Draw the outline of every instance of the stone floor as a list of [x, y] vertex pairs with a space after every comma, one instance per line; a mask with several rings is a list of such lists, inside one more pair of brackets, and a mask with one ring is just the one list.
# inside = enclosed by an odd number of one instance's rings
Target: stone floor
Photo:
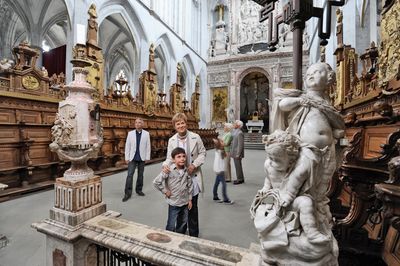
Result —
[[[225, 243], [246, 248], [252, 243], [258, 243], [257, 234], [250, 218], [249, 209], [252, 200], [257, 190], [261, 188], [264, 180], [263, 164], [265, 159], [265, 152], [257, 150], [246, 150], [243, 163], [245, 179], [245, 184], [235, 186], [228, 182], [228, 196], [236, 202], [232, 205], [227, 205], [212, 201], [212, 189], [215, 178], [212, 168], [214, 156], [214, 150], [209, 150], [207, 154], [206, 162], [202, 168], [205, 179], [205, 193], [199, 199], [199, 207], [200, 237], [206, 239]], [[0, 266], [11, 266], [18, 265], [41, 266], [45, 265], [45, 237], [30, 227], [32, 223], [49, 217], [49, 210], [53, 204], [53, 190], [33, 194], [0, 204], [0, 233], [6, 236], [9, 242], [6, 246], [0, 249]], [[103, 198], [107, 205], [107, 209], [122, 213], [122, 218], [160, 228], [164, 228], [166, 224], [167, 212], [167, 206], [160, 192], [156, 191], [151, 184], [152, 180], [160, 172], [161, 164], [146, 165], [143, 192], [147, 195], [143, 198], [135, 194], [126, 202], [121, 202], [125, 182], [126, 172], [123, 172], [103, 178]], [[135, 173], [134, 182], [137, 178]]]

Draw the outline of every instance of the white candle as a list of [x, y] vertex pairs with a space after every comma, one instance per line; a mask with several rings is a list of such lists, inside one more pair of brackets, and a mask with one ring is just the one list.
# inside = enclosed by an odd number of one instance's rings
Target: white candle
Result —
[[76, 27], [77, 39], [77, 43], [82, 44], [86, 44], [86, 26], [82, 24], [77, 24]]

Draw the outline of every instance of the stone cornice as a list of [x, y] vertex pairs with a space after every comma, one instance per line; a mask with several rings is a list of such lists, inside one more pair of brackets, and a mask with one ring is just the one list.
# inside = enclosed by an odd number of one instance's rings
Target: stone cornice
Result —
[[[260, 54], [242, 55], [238, 55], [232, 56], [228, 58], [214, 59], [210, 61], [208, 61], [207, 66], [209, 67], [226, 64], [239, 62], [258, 61], [265, 59], [283, 58], [292, 57], [293, 53], [292, 51], [285, 51], [287, 52], [266, 53]], [[309, 55], [309, 51], [307, 50], [303, 50], [303, 56], [307, 56]]]

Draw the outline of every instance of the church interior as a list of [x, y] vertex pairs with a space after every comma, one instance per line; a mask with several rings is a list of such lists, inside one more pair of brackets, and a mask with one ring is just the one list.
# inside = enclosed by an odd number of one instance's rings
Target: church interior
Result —
[[[400, 0], [79, 0], [0, 0], [0, 266], [17, 265], [349, 265], [400, 265]], [[177, 114], [185, 114], [188, 130], [200, 136], [207, 155], [201, 167], [205, 187], [198, 199], [200, 236], [194, 237], [164, 230], [168, 206], [151, 182], [160, 172], [169, 152], [170, 138], [179, 133], [173, 121]], [[233, 204], [229, 206], [213, 202], [215, 156], [213, 139], [224, 137], [226, 123], [237, 125], [242, 121], [244, 155], [240, 157], [245, 178], [244, 184], [226, 183], [227, 190]], [[144, 196], [121, 202], [128, 167], [125, 151], [128, 133], [136, 128], [136, 119], [143, 120], [143, 129], [149, 132], [151, 153], [144, 170]], [[274, 170], [274, 154], [282, 158], [286, 170]], [[232, 157], [232, 182], [237, 178], [236, 157]], [[273, 154], [274, 145], [287, 145]], [[290, 186], [294, 181], [297, 186], [294, 193]]]

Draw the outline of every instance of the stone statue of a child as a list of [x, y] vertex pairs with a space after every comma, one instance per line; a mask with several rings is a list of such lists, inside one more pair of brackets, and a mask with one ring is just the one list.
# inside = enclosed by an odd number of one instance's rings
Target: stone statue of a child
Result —
[[301, 152], [301, 146], [299, 138], [285, 131], [277, 130], [265, 138], [266, 149], [267, 157], [264, 166], [266, 173], [265, 181], [263, 187], [259, 192], [260, 194], [264, 194], [269, 190], [278, 188], [283, 207], [290, 207], [290, 210], [298, 212], [301, 225], [309, 242], [314, 244], [323, 243], [330, 241], [329, 237], [319, 232], [315, 214], [315, 209], [313, 199], [308, 195], [300, 195], [295, 197], [290, 206], [287, 205], [286, 193], [281, 189], [283, 188], [291, 190], [295, 190], [297, 188], [289, 188], [287, 185], [291, 183], [287, 179], [300, 179], [300, 177], [289, 173], [297, 166], [296, 162]]
[[[251, 209], [252, 218], [261, 240], [263, 261], [270, 264], [285, 265], [338, 265], [338, 244], [331, 231], [332, 223], [332, 216], [329, 209], [327, 193], [332, 176], [340, 161], [336, 147], [339, 138], [343, 136], [345, 124], [341, 115], [330, 103], [328, 93], [335, 76], [330, 66], [325, 63], [315, 63], [308, 68], [304, 81], [305, 91], [290, 89], [276, 89], [273, 96], [271, 132], [281, 130], [298, 138], [299, 151], [298, 155], [288, 154], [276, 147], [277, 151], [270, 149], [267, 162], [267, 171], [271, 185], [266, 180], [266, 189], [262, 191], [265, 197], [261, 197], [257, 194]], [[270, 160], [274, 158], [280, 160], [285, 156], [289, 158], [276, 163]], [[298, 234], [298, 219], [304, 231]], [[299, 218], [288, 219], [298, 214]]]
[[[303, 165], [295, 175], [302, 177], [299, 180], [293, 179], [293, 183], [289, 181], [287, 192], [284, 198], [286, 207], [295, 198], [301, 186], [304, 192], [311, 193], [314, 198], [317, 202], [326, 202], [326, 192], [329, 185], [329, 181], [337, 167], [337, 154], [335, 148], [338, 139], [344, 135], [344, 122], [339, 112], [335, 108], [330, 105], [329, 98], [327, 93], [330, 85], [334, 80], [334, 73], [329, 65], [325, 63], [317, 63], [310, 66], [306, 72], [305, 83], [305, 92], [294, 90], [289, 91], [281, 90], [279, 95], [275, 97], [272, 116], [275, 120], [273, 124], [273, 130], [277, 129], [286, 130], [292, 134], [299, 136], [304, 150], [299, 159]], [[319, 204], [319, 206], [328, 210], [327, 204]], [[306, 180], [310, 180], [307, 187], [303, 186]], [[331, 215], [326, 212], [328, 220]], [[290, 187], [295, 188], [291, 191]], [[312, 172], [314, 176], [310, 176]]]

